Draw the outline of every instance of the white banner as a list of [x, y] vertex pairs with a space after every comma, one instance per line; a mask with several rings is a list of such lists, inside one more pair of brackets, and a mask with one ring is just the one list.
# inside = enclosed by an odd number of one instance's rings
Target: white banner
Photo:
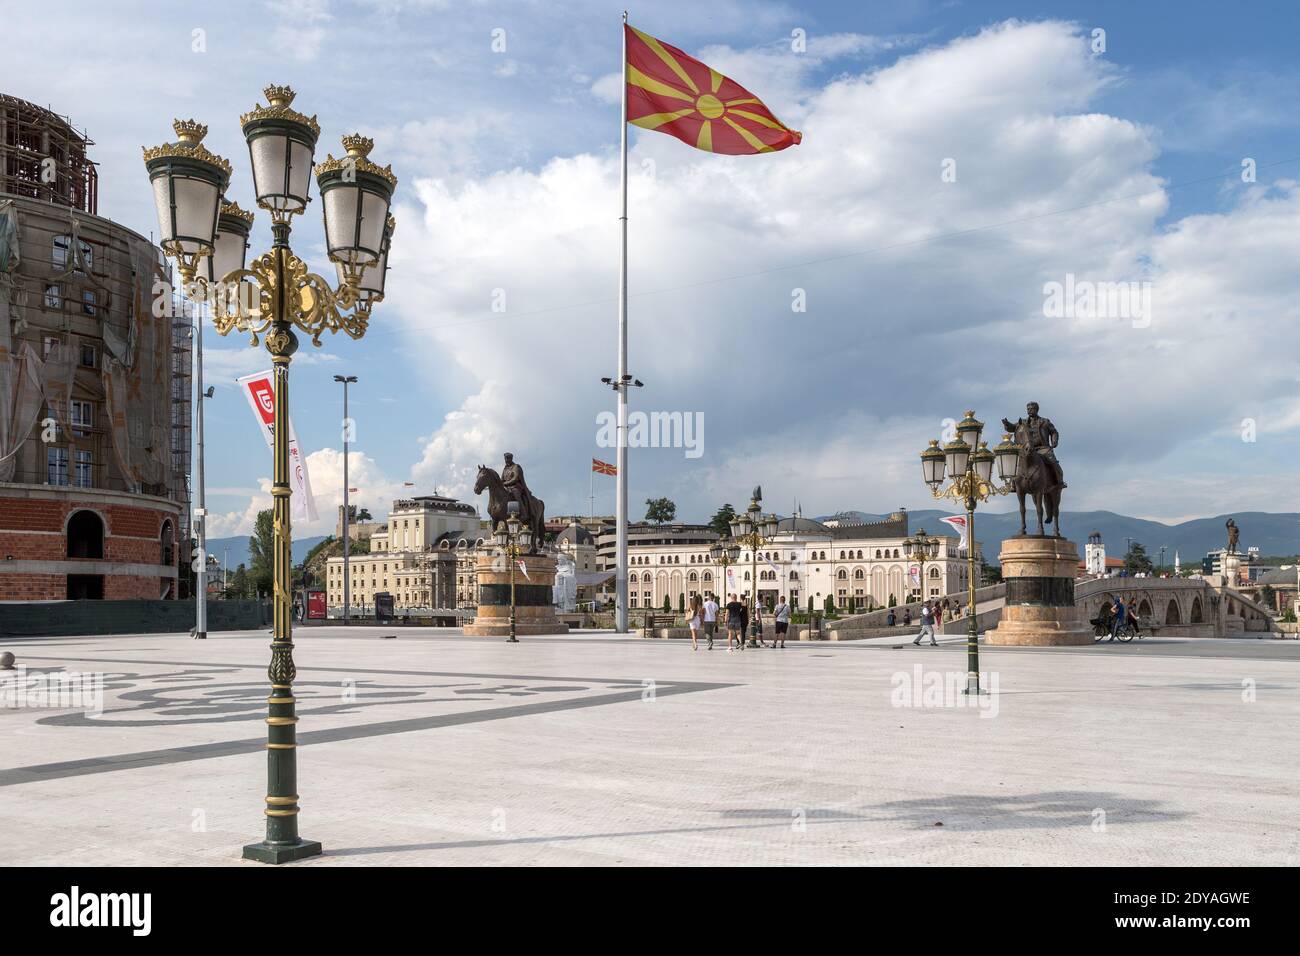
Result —
[[913, 564], [909, 566], [908, 572], [910, 583], [915, 587], [920, 587], [921, 583], [920, 574], [920, 569], [919, 565]]
[[940, 518], [941, 522], [947, 524], [959, 533], [960, 539], [958, 546], [959, 550], [968, 548], [968, 533], [967, 518], [964, 514]]
[[[292, 513], [294, 520], [317, 521], [318, 515], [311, 489], [307, 465], [300, 451], [291, 418], [289, 424], [289, 455]], [[237, 379], [263, 432], [268, 447], [274, 449], [274, 418], [275, 410], [273, 372], [269, 370]]]

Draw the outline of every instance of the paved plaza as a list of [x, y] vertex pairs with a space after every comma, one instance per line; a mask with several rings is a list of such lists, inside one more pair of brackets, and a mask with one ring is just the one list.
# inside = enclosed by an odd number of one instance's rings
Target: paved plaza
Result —
[[[1300, 641], [1161, 641], [1067, 649], [985, 648], [981, 660], [992, 694], [978, 710], [951, 689], [966, 667], [963, 640], [949, 636], [939, 648], [898, 646], [898, 639], [790, 645], [786, 650], [692, 651], [688, 643], [582, 632], [509, 644], [441, 630], [320, 627], [297, 632], [300, 830], [325, 845], [325, 856], [291, 865], [753, 865], [757, 864], [1202, 865], [1296, 864], [1300, 858], [1294, 775], [1300, 763]], [[240, 860], [240, 848], [263, 834], [268, 633], [237, 632], [195, 642], [183, 634], [13, 640], [3, 644], [32, 673], [58, 670], [104, 674], [102, 712], [30, 707], [1, 708], [0, 815], [7, 823], [0, 858], [5, 865], [258, 865]]]

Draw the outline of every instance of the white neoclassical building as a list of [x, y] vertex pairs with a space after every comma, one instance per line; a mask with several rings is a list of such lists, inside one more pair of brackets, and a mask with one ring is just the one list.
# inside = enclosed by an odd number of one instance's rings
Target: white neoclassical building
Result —
[[[967, 591], [967, 555], [958, 553], [958, 537], [932, 534], [939, 542], [938, 557], [925, 563], [923, 580], [919, 563], [904, 557], [904, 539], [909, 536], [908, 515], [900, 510], [881, 521], [860, 523], [832, 520], [823, 523], [798, 515], [780, 520], [775, 537], [756, 554], [756, 578], [754, 557], [748, 549], [742, 549], [739, 561], [728, 569], [726, 586], [709, 550], [718, 536], [704, 525], [634, 525], [629, 534], [629, 608], [658, 610], [667, 603], [674, 611], [693, 594], [741, 594], [743, 599], [756, 590], [760, 601], [785, 595], [793, 606], [824, 608], [829, 596], [837, 609], [883, 607], [920, 595], [933, 598]], [[977, 568], [980, 552], [976, 541]]]

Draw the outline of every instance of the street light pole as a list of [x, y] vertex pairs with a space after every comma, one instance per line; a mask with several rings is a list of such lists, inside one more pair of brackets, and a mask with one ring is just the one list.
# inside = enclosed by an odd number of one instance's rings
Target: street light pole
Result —
[[195, 309], [194, 337], [195, 341], [194, 365], [195, 369], [197, 402], [196, 431], [197, 461], [197, 507], [194, 513], [197, 519], [198, 544], [197, 548], [199, 565], [196, 577], [197, 586], [195, 639], [207, 639], [207, 618], [206, 595], [207, 572], [205, 483], [204, 434], [204, 404], [205, 396], [203, 380], [203, 310], [201, 306]]
[[[951, 498], [961, 501], [966, 509], [966, 537], [968, 569], [967, 646], [968, 665], [966, 694], [977, 695], [982, 693], [979, 683], [978, 638], [976, 609], [974, 516], [978, 501], [987, 501], [991, 496], [1011, 493], [1019, 472], [1021, 447], [1007, 434], [994, 451], [979, 439], [984, 424], [975, 419], [973, 411], [967, 411], [965, 417], [957, 426], [957, 437], [941, 449], [937, 440], [930, 440], [929, 447], [920, 454], [924, 480], [936, 499]], [[992, 469], [996, 458], [1001, 485], [992, 483]], [[943, 488], [946, 470], [950, 483]]]
[[343, 586], [344, 592], [343, 623], [346, 627], [350, 622], [350, 579], [349, 480], [348, 473], [349, 443], [351, 428], [348, 406], [348, 384], [357, 382], [357, 376], [334, 375], [333, 380], [343, 385], [343, 499], [342, 522], [343, 550]]
[[[269, 668], [266, 822], [264, 840], [244, 846], [243, 858], [278, 864], [321, 854], [321, 844], [299, 837], [296, 761], [296, 709], [291, 610], [291, 536], [288, 369], [302, 330], [318, 346], [322, 333], [343, 331], [354, 339], [365, 335], [373, 305], [383, 298], [368, 270], [383, 272], [392, 228], [388, 213], [397, 177], [367, 158], [374, 142], [357, 134], [342, 138], [346, 156], [314, 164], [314, 152], [320, 129], [316, 120], [292, 109], [294, 93], [289, 87], [271, 86], [264, 90], [268, 103], [241, 116], [241, 127], [249, 147], [257, 204], [271, 214], [273, 248], [245, 268], [248, 230], [233, 236], [225, 216], [217, 217], [231, 174], [231, 164], [201, 145], [208, 127], [189, 119], [173, 123], [179, 141], [143, 150], [155, 199], [164, 253], [176, 260], [185, 287], [211, 300], [214, 326], [222, 336], [237, 329], [257, 344], [261, 335], [273, 363], [273, 428], [274, 627]], [[308, 271], [305, 263], [289, 249], [292, 218], [307, 208], [313, 167], [322, 199], [326, 252], [340, 273], [338, 286]], [[210, 275], [199, 275], [200, 264], [209, 265]]]
[[[763, 546], [775, 533], [777, 526], [777, 519], [775, 515], [763, 515], [761, 507], [761, 488], [755, 488], [750, 504], [745, 512], [730, 521], [734, 539], [751, 550], [751, 597], [756, 618], [758, 605], [757, 568], [757, 549]], [[758, 642], [751, 640], [750, 646], [756, 647]]]
[[532, 531], [519, 520], [520, 503], [513, 501], [508, 504], [508, 518], [498, 524], [494, 534], [496, 544], [505, 555], [510, 563], [510, 611], [508, 643], [518, 643], [516, 632], [516, 586], [515, 565], [520, 555], [529, 551], [532, 547], [533, 539]]

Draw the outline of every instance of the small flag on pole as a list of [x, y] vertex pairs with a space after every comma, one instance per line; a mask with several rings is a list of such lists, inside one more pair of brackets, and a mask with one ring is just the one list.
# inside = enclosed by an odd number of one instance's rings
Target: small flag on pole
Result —
[[664, 132], [698, 149], [721, 154], [748, 155], [782, 150], [801, 141], [801, 133], [785, 127], [764, 103], [740, 85], [678, 49], [626, 24], [627, 121], [643, 128]]
[[517, 564], [520, 570], [523, 574], [526, 579], [531, 580], [529, 575], [524, 560], [517, 560]]
[[593, 457], [591, 470], [595, 473], [605, 475], [617, 476], [617, 469], [616, 465], [604, 462]]

